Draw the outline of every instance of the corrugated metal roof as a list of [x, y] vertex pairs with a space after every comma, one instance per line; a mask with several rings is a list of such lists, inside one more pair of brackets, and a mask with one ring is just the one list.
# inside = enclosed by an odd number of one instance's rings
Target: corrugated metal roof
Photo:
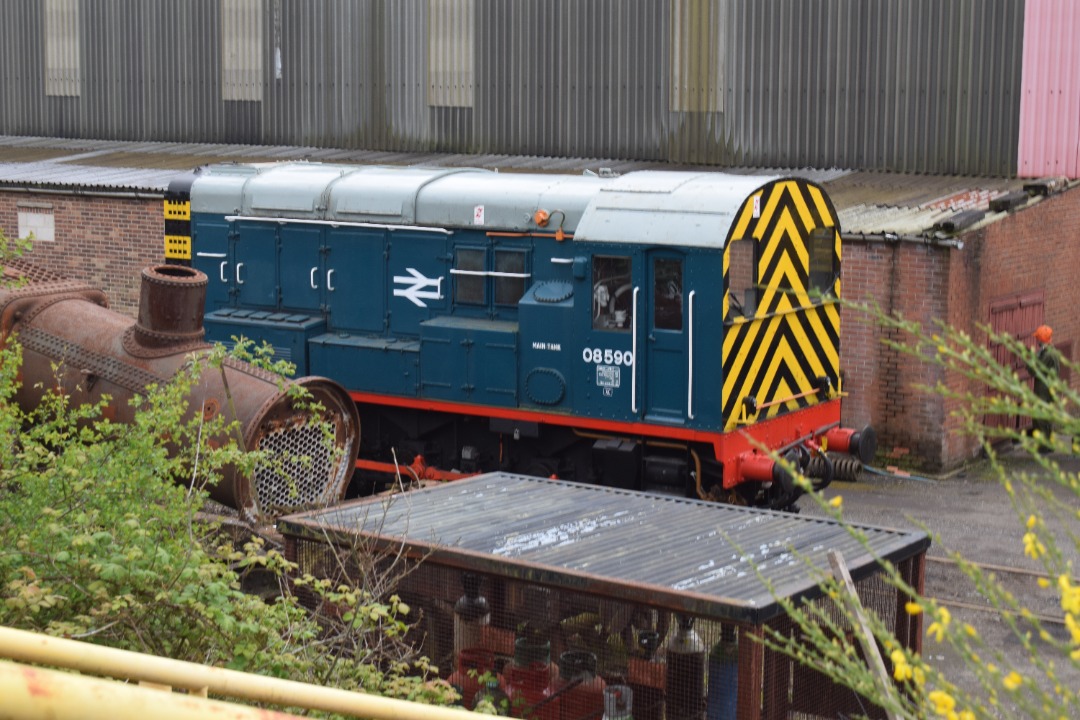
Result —
[[[320, 145], [405, 151], [518, 152], [556, 156], [606, 156], [744, 167], [831, 165], [877, 170], [1012, 175], [1016, 170], [1025, 0], [815, 0], [637, 0], [455, 3], [385, 0], [223, 3], [218, 0], [102, 0], [62, 3], [61, 12], [47, 12], [41, 0], [0, 1], [0, 132], [89, 137]], [[1077, 67], [1067, 44], [1038, 67], [1048, 72]]]
[[18, 186], [45, 189], [77, 189], [107, 191], [139, 192], [155, 194], [163, 192], [178, 173], [174, 170], [142, 168], [112, 168], [90, 165], [83, 165], [67, 162], [57, 159], [32, 162], [0, 162], [0, 186]]
[[[278, 162], [300, 160], [367, 165], [403, 165], [442, 168], [472, 167], [506, 172], [581, 173], [609, 169], [615, 173], [649, 170], [717, 172], [717, 168], [598, 158], [560, 158], [517, 155], [472, 155], [433, 153], [396, 153], [303, 147], [165, 143], [146, 143], [11, 136], [0, 136], [0, 186], [79, 191], [121, 191], [141, 193], [164, 193], [171, 180], [210, 163]], [[934, 227], [958, 212], [973, 209], [986, 209], [988, 200], [1023, 189], [1030, 179], [889, 173], [829, 169], [725, 168], [722, 174], [756, 176], [796, 176], [824, 185], [838, 212], [843, 232], [853, 236], [879, 236], [886, 235], [938, 237]], [[997, 221], [1005, 213], [988, 213], [979, 225]]]
[[1020, 106], [1018, 152], [1018, 173], [1025, 177], [1056, 176], [1080, 177], [1080, 42], [1080, 4], [1072, 0], [1027, 0], [1024, 9], [1023, 58]]
[[[851, 173], [827, 183], [825, 187], [838, 212], [842, 231], [850, 235], [931, 236], [935, 227], [958, 213], [974, 209], [988, 210], [989, 201], [1012, 192], [1022, 191], [1027, 180], [991, 177], [929, 176], [923, 175], [859, 172]], [[988, 213], [981, 224], [993, 222], [1007, 213]]]
[[491, 473], [386, 498], [378, 497], [282, 518], [277, 525], [281, 533], [325, 541], [327, 537], [347, 543], [362, 538], [392, 548], [404, 546], [418, 557], [430, 554], [429, 561], [576, 590], [583, 590], [714, 618], [761, 623], [781, 613], [775, 597], [796, 598], [817, 596], [816, 572], [829, 573], [828, 551], [839, 550], [856, 580], [876, 570], [875, 556], [899, 562], [923, 552], [931, 544], [927, 534], [858, 525], [866, 540], [865, 546], [835, 521], [637, 492], [502, 473]]

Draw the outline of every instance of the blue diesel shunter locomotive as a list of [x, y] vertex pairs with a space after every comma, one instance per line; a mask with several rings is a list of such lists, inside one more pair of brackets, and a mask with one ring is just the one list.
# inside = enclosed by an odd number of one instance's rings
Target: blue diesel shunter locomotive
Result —
[[209, 276], [205, 326], [212, 341], [242, 336], [269, 343], [304, 375], [326, 375], [348, 388], [360, 411], [362, 431], [357, 480], [401, 471], [437, 480], [496, 469], [639, 489], [667, 489], [692, 496], [776, 508], [791, 507], [800, 491], [766, 450], [782, 450], [822, 486], [837, 474], [854, 476], [875, 451], [873, 431], [840, 428], [839, 307], [841, 245], [836, 211], [820, 186], [802, 179], [685, 172], [633, 172], [622, 176], [522, 174], [463, 169], [285, 163], [209, 166], [167, 199], [166, 259], [189, 262]]

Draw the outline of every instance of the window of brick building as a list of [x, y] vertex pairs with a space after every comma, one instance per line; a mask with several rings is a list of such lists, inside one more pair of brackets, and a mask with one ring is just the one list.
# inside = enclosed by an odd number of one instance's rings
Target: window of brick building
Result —
[[55, 220], [51, 204], [19, 203], [17, 210], [18, 222], [18, 238], [31, 238], [36, 241], [43, 241], [50, 242], [55, 241]]

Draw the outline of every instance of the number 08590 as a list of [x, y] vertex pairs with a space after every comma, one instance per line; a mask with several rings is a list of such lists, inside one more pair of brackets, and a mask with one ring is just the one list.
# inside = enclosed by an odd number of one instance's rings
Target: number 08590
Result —
[[633, 354], [631, 351], [615, 350], [608, 348], [591, 348], [585, 347], [582, 354], [584, 362], [592, 364], [621, 365], [629, 367], [633, 364]]

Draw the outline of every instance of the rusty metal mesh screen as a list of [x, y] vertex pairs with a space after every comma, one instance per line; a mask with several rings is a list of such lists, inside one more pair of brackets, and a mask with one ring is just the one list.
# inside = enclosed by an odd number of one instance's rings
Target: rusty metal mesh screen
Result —
[[[549, 588], [515, 578], [467, 572], [428, 560], [414, 565], [395, 589], [413, 609], [413, 642], [439, 666], [441, 676], [460, 690], [463, 704], [471, 709], [486, 696], [516, 717], [540, 720], [600, 720], [605, 713], [624, 711], [635, 720], [721, 720], [751, 718], [830, 718], [854, 716], [885, 717], [879, 709], [822, 674], [802, 666], [752, 640], [764, 632], [764, 626], [694, 617], [594, 593]], [[298, 563], [301, 572], [337, 579], [359, 571], [355, 562], [337, 559], [330, 544], [286, 536], [286, 556]], [[863, 605], [895, 630], [901, 643], [908, 644], [904, 598], [878, 574], [856, 583]], [[767, 624], [777, 632], [799, 634], [791, 620], [783, 615]], [[828, 609], [829, 599], [812, 600]]]

